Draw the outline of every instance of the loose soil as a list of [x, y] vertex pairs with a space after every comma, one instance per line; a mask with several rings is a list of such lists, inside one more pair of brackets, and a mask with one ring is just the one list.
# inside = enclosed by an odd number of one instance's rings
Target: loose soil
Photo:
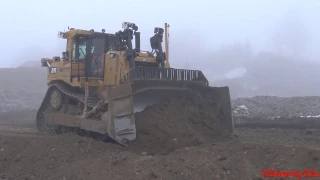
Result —
[[198, 99], [196, 103], [193, 99], [181, 98], [176, 98], [163, 101], [152, 106], [147, 107], [143, 112], [136, 113], [137, 139], [130, 146], [130, 150], [131, 150], [141, 153], [141, 151], [151, 155], [158, 154], [167, 154], [179, 148], [211, 143], [217, 139], [227, 138], [229, 133], [226, 130], [226, 124], [223, 117], [218, 112], [217, 106], [205, 100]]
[[216, 107], [207, 102], [202, 102], [202, 106], [188, 99], [167, 101], [148, 108], [147, 110], [136, 114], [137, 134], [137, 140], [126, 148], [114, 143], [107, 143], [70, 133], [59, 135], [52, 135], [44, 133], [38, 133], [34, 127], [33, 112], [20, 112], [13, 116], [0, 115], [0, 180], [15, 180], [23, 179], [27, 180], [96, 180], [115, 179], [150, 180], [154, 179], [175, 180], [207, 180], [218, 179], [236, 180], [261, 179], [261, 169], [292, 170], [312, 169], [320, 172], [320, 134], [318, 130], [278, 129], [259, 129], [237, 128], [232, 135], [218, 127], [223, 127], [223, 117], [218, 117]]

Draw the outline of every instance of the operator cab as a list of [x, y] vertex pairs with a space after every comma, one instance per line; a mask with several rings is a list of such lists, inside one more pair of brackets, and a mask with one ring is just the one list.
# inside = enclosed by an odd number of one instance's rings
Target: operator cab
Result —
[[[155, 28], [155, 35], [149, 40], [154, 53], [140, 51], [140, 32], [137, 32], [138, 28], [134, 23], [124, 22], [122, 25], [124, 31], [119, 31], [114, 34], [105, 33], [104, 29], [100, 32], [94, 32], [93, 29], [89, 31], [71, 28], [66, 32], [59, 32], [58, 36], [63, 39], [67, 39], [67, 48], [66, 52], [63, 52], [62, 59], [64, 60], [71, 61], [71, 76], [77, 76], [79, 79], [82, 70], [86, 77], [93, 77], [104, 78], [104, 73], [103, 68], [105, 64], [105, 55], [109, 50], [121, 51], [125, 51], [126, 58], [129, 62], [131, 68], [136, 66], [159, 67], [164, 68], [165, 54], [162, 49], [163, 28]], [[133, 35], [135, 39], [135, 49], [133, 49], [132, 43]], [[152, 54], [156, 53], [156, 57]]]
[[[96, 32], [92, 30], [88, 31], [78, 30], [71, 29], [69, 32], [71, 36], [73, 31], [76, 31], [72, 37], [73, 38], [67, 38], [68, 42], [67, 48], [67, 52], [63, 53], [63, 59], [70, 60], [72, 64], [76, 63], [79, 65], [80, 63], [85, 65], [84, 67], [85, 69], [86, 77], [98, 77], [103, 78], [104, 74], [103, 75], [103, 70], [105, 59], [105, 54], [110, 50], [114, 49], [114, 42], [115, 38], [114, 34], [110, 34], [104, 33]], [[84, 70], [83, 68], [79, 70]]]

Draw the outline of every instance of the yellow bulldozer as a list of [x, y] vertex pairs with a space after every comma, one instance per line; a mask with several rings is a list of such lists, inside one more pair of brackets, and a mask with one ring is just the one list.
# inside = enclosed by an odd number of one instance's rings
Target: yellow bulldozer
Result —
[[[151, 51], [140, 51], [140, 33], [136, 24], [124, 22], [121, 30], [113, 34], [106, 33], [104, 29], [100, 32], [70, 28], [65, 32], [59, 32], [57, 37], [67, 39], [66, 51], [62, 53], [62, 57], [42, 58], [41, 63], [43, 67], [47, 67], [47, 92], [37, 113], [36, 122], [39, 131], [51, 132], [75, 130], [98, 134], [103, 137], [110, 138], [121, 144], [125, 145], [136, 139], [135, 112], [141, 111], [147, 106], [165, 99], [175, 97], [203, 97], [216, 103], [226, 122], [230, 131], [234, 129], [231, 108], [230, 96], [228, 87], [210, 87], [208, 81], [202, 72], [198, 70], [177, 69], [171, 68], [169, 63], [168, 32], [169, 25], [166, 23], [164, 28], [154, 28], [154, 34], [150, 39]], [[162, 46], [163, 35], [165, 39], [165, 53]], [[133, 49], [133, 38], [136, 42]]]

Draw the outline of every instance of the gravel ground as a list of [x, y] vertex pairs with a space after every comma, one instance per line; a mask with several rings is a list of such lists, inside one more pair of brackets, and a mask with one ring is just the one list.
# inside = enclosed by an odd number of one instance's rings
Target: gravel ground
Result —
[[305, 131], [276, 129], [272, 130], [246, 129], [241, 128], [236, 130], [233, 138], [209, 142], [188, 146], [182, 146], [165, 154], [149, 154], [136, 151], [135, 145], [124, 148], [116, 144], [102, 142], [72, 134], [64, 134], [58, 136], [38, 133], [31, 128], [25, 128], [17, 126], [6, 126], [0, 129], [0, 180], [15, 180], [19, 179], [28, 180], [58, 180], [121, 179], [144, 180], [160, 179], [173, 180], [202, 180], [223, 179], [256, 180], [261, 179], [261, 170], [266, 169], [274, 169], [280, 171], [296, 169], [300, 171], [307, 169], [320, 170], [320, 158], [319, 133], [305, 133]]
[[248, 110], [251, 117], [268, 118], [278, 116], [283, 117], [306, 116], [313, 116], [320, 115], [320, 97], [316, 96], [298, 97], [293, 97], [287, 98], [283, 97], [261, 96], [249, 98], [238, 98], [232, 101], [232, 105], [234, 109], [238, 106], [244, 105]]

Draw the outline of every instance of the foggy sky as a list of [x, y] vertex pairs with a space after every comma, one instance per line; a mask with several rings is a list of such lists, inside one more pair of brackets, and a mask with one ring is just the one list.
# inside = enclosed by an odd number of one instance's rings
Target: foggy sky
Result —
[[249, 42], [254, 51], [267, 50], [281, 52], [286, 51], [293, 55], [302, 56], [312, 60], [320, 61], [319, 51], [320, 47], [320, 0], [314, 0], [235, 0], [227, 0], [223, 1], [209, 0], [188, 1], [176, 0], [149, 1], [145, 0], [127, 1], [129, 0], [115, 1], [93, 0], [89, 1], [79, 0], [56, 0], [50, 1], [30, 0], [26, 1], [20, 0], [13, 0], [9, 1], [1, 0], [0, 5], [1, 38], [0, 45], [0, 67], [11, 67], [30, 60], [40, 61], [40, 58], [60, 55], [65, 49], [65, 40], [57, 38], [58, 31], [63, 31], [70, 27], [99, 31], [104, 28], [108, 32], [113, 33], [121, 29], [122, 21], [132, 22], [137, 24], [142, 35], [141, 47], [145, 50], [150, 50], [149, 39], [153, 34], [153, 27], [158, 26], [163, 26], [166, 22], [170, 24], [170, 52], [171, 62], [180, 63], [183, 59], [176, 56], [185, 53], [186, 56], [197, 57], [197, 53], [192, 51], [210, 52], [224, 45]]

